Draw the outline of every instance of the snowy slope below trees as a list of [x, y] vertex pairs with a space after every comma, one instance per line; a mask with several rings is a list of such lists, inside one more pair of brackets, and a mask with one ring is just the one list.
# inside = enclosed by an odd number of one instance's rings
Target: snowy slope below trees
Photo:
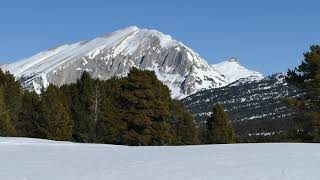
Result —
[[245, 144], [223, 145], [191, 146], [169, 147], [132, 147], [109, 145], [83, 144], [77, 144], [65, 142], [57, 142], [44, 140], [23, 138], [0, 138], [0, 179], [7, 180], [125, 180], [139, 180], [143, 179], [162, 180], [212, 180], [216, 179], [221, 180], [233, 180], [237, 179], [252, 180], [316, 180], [320, 179], [320, 174], [318, 171], [318, 167], [320, 160], [320, 144]]

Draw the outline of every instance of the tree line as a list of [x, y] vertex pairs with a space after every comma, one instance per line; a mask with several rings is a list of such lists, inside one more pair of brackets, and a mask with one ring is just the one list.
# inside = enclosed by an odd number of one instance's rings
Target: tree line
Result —
[[[248, 124], [259, 124], [259, 122], [240, 122], [233, 123], [238, 132], [234, 132], [228, 116], [221, 105], [217, 104], [213, 107], [212, 114], [207, 120], [205, 128], [199, 128], [191, 115], [180, 101], [171, 99], [168, 87], [158, 80], [154, 72], [133, 68], [127, 77], [110, 79], [105, 81], [91, 78], [88, 72], [84, 72], [81, 77], [76, 83], [65, 85], [58, 87], [52, 84], [39, 95], [32, 91], [23, 90], [19, 82], [15, 80], [14, 76], [8, 72], [0, 71], [0, 136], [12, 136], [29, 137], [89, 143], [101, 143], [131, 145], [185, 145], [242, 142], [320, 142], [320, 45], [310, 46], [310, 51], [305, 53], [301, 65], [292, 70], [288, 70], [286, 81], [300, 90], [302, 94], [293, 98], [285, 98], [286, 105], [296, 113], [288, 130], [268, 136], [255, 136], [241, 135], [241, 129], [245, 129]], [[285, 122], [269, 122], [271, 123], [288, 124]]]
[[51, 84], [45, 89], [43, 89], [40, 95], [32, 91], [23, 90], [19, 82], [8, 72], [0, 71], [0, 136], [16, 136], [89, 143], [103, 143], [125, 145], [182, 145], [224, 143], [231, 143], [235, 141], [233, 129], [227, 114], [221, 105], [214, 106], [212, 115], [207, 121], [207, 128], [203, 130], [198, 128], [192, 116], [180, 101], [172, 99], [168, 87], [158, 80], [154, 72], [132, 68], [127, 77], [104, 80], [94, 79], [86, 72], [74, 83], [58, 87]]

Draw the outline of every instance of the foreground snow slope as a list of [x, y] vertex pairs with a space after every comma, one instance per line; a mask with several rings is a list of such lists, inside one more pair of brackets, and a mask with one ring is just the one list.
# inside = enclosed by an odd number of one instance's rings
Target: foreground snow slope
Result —
[[237, 180], [319, 180], [320, 144], [245, 144], [223, 145], [193, 146], [169, 147], [132, 147], [108, 145], [79, 144], [22, 138], [0, 138], [0, 179], [7, 180], [130, 180], [199, 180]]

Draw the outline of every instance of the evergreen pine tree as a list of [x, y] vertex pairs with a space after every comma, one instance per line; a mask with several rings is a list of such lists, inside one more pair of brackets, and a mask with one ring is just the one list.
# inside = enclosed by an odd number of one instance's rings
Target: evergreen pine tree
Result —
[[58, 87], [51, 85], [49, 85], [49, 86], [45, 92], [43, 93], [41, 101], [41, 111], [42, 115], [41, 116], [42, 120], [46, 123], [46, 126], [47, 138], [55, 140], [70, 140], [72, 136], [72, 130], [73, 124], [69, 116], [68, 110], [66, 106], [66, 103], [65, 98], [63, 94]]
[[8, 109], [6, 105], [4, 93], [4, 91], [2, 87], [0, 87], [0, 136], [14, 136], [15, 134], [15, 128], [10, 116]]
[[217, 104], [213, 106], [213, 110], [212, 115], [208, 118], [206, 123], [207, 127], [206, 136], [206, 142], [209, 144], [222, 144], [233, 143], [234, 141], [234, 132], [227, 113], [225, 111], [222, 105], [218, 104]]
[[95, 104], [96, 96], [95, 85], [94, 81], [91, 77], [88, 72], [83, 72], [81, 79], [77, 81], [76, 86], [76, 95], [77, 95], [73, 100], [73, 106], [74, 120], [75, 124], [74, 131], [77, 139], [81, 142], [94, 142], [95, 138], [96, 123], [95, 120]]
[[22, 102], [22, 107], [20, 113], [19, 111], [19, 116], [17, 126], [16, 124], [17, 134], [20, 136], [38, 138], [44, 138], [46, 137], [44, 127], [45, 129], [45, 125], [43, 121], [41, 121], [40, 116], [40, 98], [38, 94], [33, 91], [32, 92], [26, 91], [25, 91], [23, 95]]
[[299, 97], [287, 99], [287, 103], [289, 107], [296, 111], [304, 119], [308, 121], [308, 125], [305, 129], [307, 138], [305, 140], [311, 139], [314, 142], [320, 142], [320, 45], [315, 45], [310, 47], [310, 51], [305, 53], [304, 54], [304, 59], [301, 64], [293, 70], [288, 71], [286, 80], [290, 84], [296, 87], [301, 90], [304, 94]]
[[122, 137], [123, 133], [127, 127], [127, 123], [121, 118], [126, 114], [119, 104], [118, 98], [121, 93], [121, 85], [123, 82], [124, 78], [119, 79], [113, 78], [107, 81], [99, 81], [99, 85], [101, 96], [99, 112], [97, 124], [97, 138], [98, 142], [105, 143], [118, 144], [122, 144]]
[[173, 100], [171, 104], [172, 116], [172, 124], [176, 125], [175, 130], [175, 144], [180, 145], [188, 145], [199, 144], [200, 142], [198, 133], [198, 129], [191, 114], [185, 110], [184, 106], [180, 101], [174, 100]]
[[101, 98], [99, 106], [99, 116], [97, 124], [97, 136], [98, 142], [118, 144], [135, 145], [142, 145], [189, 144], [199, 144], [197, 128], [190, 113], [185, 110], [182, 103], [171, 99], [169, 89], [158, 80], [154, 72], [139, 70], [134, 67], [126, 78], [113, 78], [105, 82], [101, 81], [98, 86], [101, 93]]
[[77, 142], [96, 142], [96, 123], [98, 116], [98, 112], [100, 108], [98, 105], [100, 105], [98, 90], [96, 84], [97, 81], [91, 78], [90, 74], [84, 71], [81, 77], [76, 83], [67, 85], [63, 85], [60, 89], [62, 90], [66, 97], [67, 103], [70, 108], [70, 116], [74, 123], [73, 130], [73, 140]]
[[3, 72], [0, 68], [0, 86], [2, 86], [7, 109], [8, 109], [11, 120], [14, 124], [16, 124], [18, 120], [18, 115], [21, 109], [22, 97], [22, 88], [19, 82], [17, 81], [16, 80], [14, 76], [8, 72], [9, 71]]
[[168, 120], [170, 113], [169, 107], [170, 103], [170, 90], [158, 80], [154, 72], [140, 70], [133, 68], [126, 79], [128, 81], [123, 84], [121, 93], [119, 99], [121, 106], [125, 111], [122, 118], [127, 123], [127, 128], [124, 132], [122, 138], [124, 144], [135, 145], [160, 145], [171, 144], [173, 139], [171, 128]]

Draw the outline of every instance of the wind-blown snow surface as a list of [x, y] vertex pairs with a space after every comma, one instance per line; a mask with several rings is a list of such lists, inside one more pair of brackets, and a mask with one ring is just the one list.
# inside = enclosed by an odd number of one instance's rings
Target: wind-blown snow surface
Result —
[[319, 167], [320, 157], [320, 144], [245, 144], [223, 145], [191, 146], [169, 147], [131, 147], [110, 145], [80, 144], [33, 139], [21, 138], [0, 138], [0, 179], [7, 180], [144, 180], [216, 180], [316, 180], [320, 179]]

